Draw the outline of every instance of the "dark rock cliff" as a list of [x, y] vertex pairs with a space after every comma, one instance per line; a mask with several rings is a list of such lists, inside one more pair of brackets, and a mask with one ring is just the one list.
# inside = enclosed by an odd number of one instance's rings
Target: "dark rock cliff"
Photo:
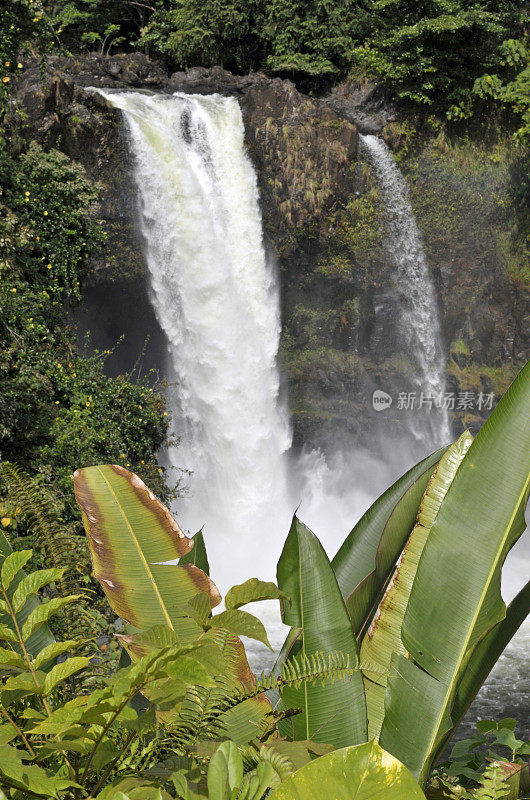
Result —
[[[359, 150], [358, 131], [383, 134], [396, 153], [411, 186], [411, 198], [424, 239], [439, 298], [448, 364], [449, 388], [457, 393], [462, 391], [502, 393], [528, 353], [528, 282], [521, 278], [506, 227], [509, 152], [496, 160], [488, 159], [486, 148], [466, 153], [441, 141], [436, 132], [417, 131], [402, 121], [374, 86], [343, 84], [322, 100], [300, 94], [291, 82], [261, 75], [235, 76], [219, 68], [209, 70], [198, 68], [170, 75], [141, 55], [108, 57], [50, 58], [43, 73], [39, 63], [29, 64], [19, 77], [15, 102], [9, 116], [10, 145], [16, 152], [29, 138], [60, 149], [84, 165], [89, 175], [104, 186], [100, 212], [108, 237], [108, 248], [92, 263], [88, 292], [113, 284], [116, 297], [128, 298], [146, 275], [135, 219], [135, 200], [120, 117], [99, 95], [84, 91], [88, 86], [231, 94], [238, 97], [244, 117], [248, 150], [257, 169], [267, 245], [276, 255], [281, 281], [284, 322], [281, 357], [288, 381], [297, 441], [324, 441], [332, 428], [348, 429], [359, 439], [375, 415], [371, 407], [372, 390], [407, 391], [415, 365], [401, 347], [395, 324], [396, 308], [392, 262], [384, 246], [385, 220], [378, 188]], [[455, 415], [456, 426], [480, 423], [477, 410], [468, 408]], [[387, 423], [404, 424], [394, 405], [386, 417]], [[143, 309], [150, 316], [144, 290]], [[156, 323], [149, 316], [145, 330]]]

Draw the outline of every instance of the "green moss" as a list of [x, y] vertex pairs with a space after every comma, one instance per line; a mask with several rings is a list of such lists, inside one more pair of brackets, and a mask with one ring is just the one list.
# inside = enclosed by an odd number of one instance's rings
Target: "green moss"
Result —
[[493, 392], [497, 399], [504, 394], [518, 373], [518, 367], [512, 363], [495, 366], [476, 364], [470, 364], [460, 367], [452, 358], [447, 365], [447, 374], [456, 379], [458, 391]]
[[392, 122], [386, 125], [383, 132], [383, 137], [393, 151], [395, 157], [398, 162], [403, 161], [417, 143], [417, 131], [414, 125], [408, 120], [401, 120]]
[[530, 290], [530, 250], [521, 243], [512, 250], [508, 249], [506, 253], [506, 271], [508, 276], [520, 287], [525, 290]]
[[469, 348], [462, 339], [457, 339], [450, 344], [450, 353], [453, 355], [460, 355], [468, 357], [471, 356]]
[[378, 188], [372, 187], [365, 194], [351, 197], [347, 204], [337, 212], [330, 221], [329, 226], [333, 232], [328, 251], [319, 262], [316, 272], [327, 278], [350, 281], [355, 274], [367, 275], [370, 265], [381, 259], [383, 241], [380, 205], [380, 194]]

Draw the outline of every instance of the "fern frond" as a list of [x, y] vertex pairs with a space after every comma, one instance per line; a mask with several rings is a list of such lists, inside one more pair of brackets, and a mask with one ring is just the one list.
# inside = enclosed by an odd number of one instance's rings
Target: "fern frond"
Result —
[[[225, 737], [223, 717], [228, 711], [246, 701], [273, 689], [288, 687], [298, 688], [304, 683], [310, 683], [342, 680], [359, 670], [358, 666], [351, 666], [349, 656], [339, 652], [326, 653], [318, 652], [308, 657], [304, 653], [283, 663], [280, 676], [262, 674], [250, 689], [243, 685], [236, 685], [222, 679], [214, 690], [195, 686], [189, 689], [182, 704], [178, 721], [171, 725], [171, 731], [175, 745], [183, 751], [192, 749], [200, 739], [220, 739]], [[270, 721], [273, 725], [278, 715], [270, 711]]]
[[[42, 554], [46, 566], [63, 570], [62, 576], [57, 582], [58, 591], [63, 596], [75, 594], [88, 595], [92, 593], [81, 581], [82, 570], [78, 562], [78, 555], [82, 544], [70, 528], [64, 524], [58, 514], [54, 501], [48, 492], [17, 466], [5, 461], [0, 463], [0, 478], [6, 483], [10, 500], [21, 509], [21, 515], [26, 522]], [[93, 626], [91, 618], [86, 609], [79, 606], [70, 610], [65, 620], [68, 639], [89, 638], [93, 633]]]
[[285, 756], [270, 748], [263, 746], [258, 750], [250, 746], [240, 746], [239, 749], [242, 756], [245, 774], [255, 769], [259, 763], [267, 762], [271, 764], [278, 776], [280, 782], [282, 782], [293, 773], [295, 769], [291, 761]]
[[280, 677], [262, 676], [257, 685], [268, 686], [260, 691], [267, 691], [284, 686], [291, 686], [297, 690], [303, 682], [315, 683], [320, 680], [323, 684], [327, 681], [343, 680], [359, 670], [358, 664], [350, 665], [350, 656], [339, 652], [333, 652], [326, 654], [322, 652], [317, 652], [308, 656], [303, 653], [290, 659], [282, 664]]
[[511, 790], [506, 783], [504, 774], [501, 766], [496, 762], [492, 762], [486, 769], [481, 777], [481, 785], [476, 791], [475, 795], [478, 800], [500, 800], [510, 794]]

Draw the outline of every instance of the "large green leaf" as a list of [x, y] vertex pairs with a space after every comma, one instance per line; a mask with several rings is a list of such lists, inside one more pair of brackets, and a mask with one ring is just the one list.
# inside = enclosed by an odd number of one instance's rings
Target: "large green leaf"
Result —
[[[31, 636], [25, 644], [27, 650], [32, 656], [36, 656], [45, 648], [56, 642], [47, 625], [41, 625]], [[17, 614], [17, 621], [20, 630], [24, 625], [28, 617], [40, 604], [40, 600], [36, 594], [32, 594], [28, 598], [21, 610]], [[4, 563], [6, 557], [13, 553], [11, 546], [4, 534], [0, 530], [0, 565]], [[25, 578], [25, 573], [20, 571], [14, 578], [9, 587], [8, 594], [9, 599], [12, 600], [19, 586]], [[7, 614], [0, 614], [0, 625], [5, 625], [14, 630], [13, 622]], [[16, 649], [20, 649], [15, 645]]]
[[[320, 542], [295, 516], [277, 567], [278, 586], [291, 600], [282, 600], [282, 617], [285, 624], [302, 629], [301, 648], [306, 657], [321, 652], [339, 651], [349, 656], [352, 666], [358, 662], [358, 649], [341, 593], [327, 556]], [[286, 688], [282, 691], [282, 700], [287, 706], [303, 709], [303, 713], [282, 724], [281, 729], [299, 739], [312, 739], [340, 747], [367, 741], [366, 709], [361, 672], [359, 671], [344, 680], [309, 686], [305, 684], [300, 689]]]
[[530, 426], [527, 419], [530, 402], [530, 365], [526, 365], [473, 442], [451, 485], [423, 550], [402, 627], [402, 641], [411, 659], [394, 654], [387, 690], [385, 718], [380, 737], [381, 744], [399, 758], [423, 781], [440, 746], [453, 726], [451, 706], [463, 668], [471, 660], [474, 647], [507, 614], [500, 590], [501, 569], [508, 552], [525, 528], [524, 511], [528, 498], [530, 479]]
[[375, 610], [381, 591], [390, 576], [414, 524], [419, 504], [431, 475], [445, 449], [443, 448], [418, 463], [381, 495], [365, 513], [348, 536], [331, 562], [343, 595], [347, 600], [347, 606], [354, 629], [357, 635], [369, 617], [371, 609]]
[[230, 740], [221, 744], [212, 757], [209, 764], [207, 776], [208, 794], [209, 800], [229, 800], [234, 796], [232, 791], [240, 789], [243, 778], [243, 760], [235, 743]]
[[259, 601], [274, 599], [283, 599], [283, 594], [274, 583], [262, 581], [256, 578], [252, 578], [243, 583], [232, 587], [228, 591], [225, 597], [225, 609], [237, 609], [244, 605]]
[[453, 726], [439, 746], [435, 758], [442, 752], [477, 694], [484, 681], [509, 642], [530, 613], [530, 580], [510, 603], [506, 612], [506, 617], [489, 631], [486, 635], [475, 647], [462, 669], [451, 711]]
[[303, 767], [289, 777], [270, 795], [269, 800], [348, 800], [425, 800], [425, 796], [408, 770], [394, 757], [380, 748], [376, 741], [372, 741], [357, 746], [344, 748], [322, 756]]
[[379, 735], [383, 721], [385, 692], [392, 654], [396, 652], [406, 653], [401, 640], [401, 627], [421, 554], [447, 491], [472, 442], [472, 436], [466, 431], [443, 455], [428, 485], [420, 504], [417, 521], [405, 546], [396, 568], [361, 647], [361, 660], [364, 674], [369, 725], [368, 734], [370, 739]]
[[185, 643], [196, 638], [202, 630], [191, 618], [182, 615], [182, 607], [199, 593], [207, 593], [212, 607], [220, 602], [220, 595], [216, 587], [206, 574], [193, 564], [177, 565], [177, 560], [192, 550], [193, 542], [182, 531], [170, 513], [137, 476], [116, 465], [87, 467], [77, 471], [74, 476], [76, 497], [83, 512], [83, 519], [88, 538], [95, 576], [100, 583], [114, 611], [128, 622], [138, 628], [147, 629], [161, 624], [177, 630], [181, 641]]
[[192, 564], [202, 570], [206, 575], [210, 575], [210, 570], [203, 533], [201, 528], [192, 538], [193, 545], [190, 551], [180, 558], [179, 565]]

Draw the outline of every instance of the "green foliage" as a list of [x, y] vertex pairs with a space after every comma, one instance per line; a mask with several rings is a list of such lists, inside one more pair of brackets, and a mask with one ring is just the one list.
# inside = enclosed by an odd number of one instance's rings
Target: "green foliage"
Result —
[[268, 71], [318, 76], [344, 72], [353, 43], [350, 30], [356, 18], [351, 4], [345, 0], [306, 3], [301, 0], [283, 0], [271, 2], [264, 0], [217, 0], [177, 2], [172, 0], [157, 7], [138, 43], [169, 57], [173, 63], [184, 68], [198, 64], [209, 66], [217, 64], [240, 71], [247, 71], [264, 66]]
[[[453, 747], [448, 759], [439, 765], [433, 774], [431, 785], [441, 784], [454, 793], [457, 786], [465, 789], [467, 793], [458, 795], [464, 797], [489, 797], [488, 794], [478, 793], [491, 787], [495, 779], [504, 793], [497, 796], [501, 797], [508, 794], [511, 788], [506, 784], [507, 779], [512, 781], [517, 774], [516, 770], [517, 766], [524, 767], [530, 754], [530, 742], [515, 738], [516, 719], [508, 718], [496, 722], [492, 720], [482, 720], [476, 723], [477, 732], [470, 737], [459, 741]], [[511, 768], [500, 773], [490, 774], [494, 764], [512, 764]], [[470, 795], [469, 790], [474, 790], [476, 794]]]
[[[53, 572], [58, 591], [62, 594], [82, 594], [86, 597], [93, 593], [86, 589], [86, 574], [89, 570], [88, 555], [70, 526], [66, 526], [58, 516], [56, 503], [48, 492], [16, 467], [6, 462], [0, 462], [0, 477], [6, 484], [10, 506], [16, 510], [18, 518], [31, 533], [31, 539], [38, 545], [43, 562], [48, 568], [39, 572], [42, 577]], [[95, 627], [93, 618], [81, 603], [71, 608], [64, 618], [64, 634], [71, 639], [93, 636]], [[46, 584], [33, 584], [31, 575], [23, 579], [22, 586], [16, 589], [13, 599], [14, 608], [17, 613], [22, 609], [17, 607], [17, 594], [26, 583], [32, 587], [31, 595], [35, 593]], [[14, 525], [5, 526], [13, 531]]]
[[[500, 575], [504, 557], [525, 529], [524, 512], [530, 489], [528, 463], [528, 432], [524, 433], [524, 413], [530, 390], [530, 369], [523, 369], [471, 445], [467, 434], [447, 451], [431, 476], [431, 470], [441, 456], [438, 452], [412, 469], [374, 503], [350, 534], [331, 564], [336, 575], [311, 544], [311, 534], [295, 521], [278, 565], [278, 585], [291, 599], [284, 607], [284, 621], [293, 627], [281, 653], [292, 653], [321, 637], [344, 637], [344, 628], [336, 596], [337, 580], [349, 613], [348, 629], [358, 635], [370, 723], [375, 735], [381, 722], [380, 744], [403, 762], [425, 784], [432, 764], [444, 748], [495, 661], [529, 612], [529, 586], [523, 589], [507, 610], [500, 595]], [[307, 729], [317, 739], [325, 735], [325, 726], [347, 708], [352, 718], [365, 707], [362, 694], [356, 703], [347, 700], [348, 687], [341, 684], [335, 694], [325, 687], [321, 697], [313, 697], [308, 689], [297, 703], [302, 707]], [[482, 567], [470, 574], [468, 567], [480, 550]], [[308, 725], [312, 715], [320, 722], [316, 731]], [[378, 659], [363, 642], [380, 648]], [[467, 588], [465, 597], [457, 590], [465, 581]], [[336, 602], [333, 616], [328, 615], [332, 602]], [[418, 524], [410, 535], [415, 516]], [[289, 691], [282, 694], [293, 703]]]
[[[0, 785], [15, 799], [38, 796], [68, 799], [107, 796], [107, 791], [142, 792], [141, 798], [150, 797], [149, 790], [165, 791], [173, 785], [178, 797], [193, 798], [256, 800], [292, 772], [292, 764], [275, 747], [280, 744], [275, 738], [266, 744], [280, 715], [271, 714], [260, 740], [240, 749], [230, 740], [218, 746], [227, 734], [224, 720], [235, 710], [272, 687], [335, 679], [351, 674], [349, 664], [339, 653], [285, 663], [280, 677], [265, 676], [249, 683], [225, 679], [235, 651], [225, 646], [231, 635], [217, 627], [212, 636], [204, 633], [195, 641], [183, 646], [173, 630], [160, 625], [135, 638], [137, 643], [150, 644], [134, 664], [110, 676], [103, 687], [87, 694], [80, 681], [97, 668], [89, 656], [74, 655], [83, 643], [79, 640], [52, 641], [36, 648], [35, 631], [44, 628], [57, 614], [79, 600], [79, 595], [53, 597], [45, 602], [36, 602], [35, 593], [61, 580], [62, 570], [40, 570], [24, 576], [21, 571], [31, 558], [31, 551], [16, 551], [3, 556], [0, 577], [0, 608], [7, 623], [0, 624], [0, 711], [4, 722], [0, 727]], [[138, 711], [133, 701], [140, 690], [147, 699]], [[172, 711], [171, 725], [162, 729], [168, 709]], [[31, 603], [31, 609], [22, 625], [24, 605]], [[308, 755], [309, 743], [301, 748]]]
[[420, 4], [407, 0], [375, 0], [372, 6], [377, 23], [368, 39], [356, 51], [354, 59], [390, 86], [403, 98], [419, 104], [435, 105], [442, 108], [449, 119], [464, 119], [473, 115], [473, 84], [492, 64], [502, 66], [506, 64], [501, 47], [508, 31], [522, 31], [523, 4], [518, 2], [496, 3], [486, 0], [471, 5], [460, 0], [433, 0]]
[[5, 0], [2, 5], [2, 23], [0, 27], [0, 119], [2, 118], [7, 106], [11, 87], [18, 73], [23, 67], [23, 62], [27, 50], [31, 50], [36, 47], [43, 53], [51, 49], [54, 37], [50, 20], [44, 12], [42, 2], [38, 0]]
[[329, 0], [322, 2], [304, 2], [304, 0], [284, 0], [280, 2], [265, 2], [263, 32], [266, 57], [265, 66], [269, 72], [303, 73], [312, 77], [344, 72], [349, 64], [354, 42], [353, 34], [358, 33], [358, 4], [342, 0]]
[[68, 521], [79, 518], [73, 500], [72, 472], [78, 465], [110, 460], [135, 466], [164, 497], [166, 491], [156, 454], [168, 435], [163, 397], [153, 389], [152, 375], [139, 385], [130, 376], [108, 379], [104, 373], [104, 353], [84, 358], [78, 352], [65, 301], [78, 299], [90, 256], [103, 240], [103, 234], [93, 216], [99, 188], [88, 180], [82, 168], [57, 151], [46, 152], [34, 144], [16, 162], [0, 143], [0, 304], [2, 311], [0, 326], [0, 377], [3, 385], [0, 401], [0, 456], [15, 461], [31, 473], [39, 473], [41, 482], [53, 482], [57, 505]]
[[277, 774], [269, 760], [259, 760], [254, 770], [244, 776], [244, 767], [243, 758], [236, 745], [232, 742], [228, 741], [219, 746], [210, 761], [207, 776], [208, 800], [259, 800], [271, 786]]
[[[25, 647], [35, 625], [45, 624], [60, 608], [78, 600], [76, 596], [53, 599], [38, 606], [21, 630], [8, 593], [9, 583], [32, 552], [18, 552], [6, 557], [2, 571], [1, 602], [11, 620], [15, 635], [2, 629], [0, 636], [8, 647], [0, 649], [0, 670], [2, 677], [0, 696], [3, 717], [0, 774], [2, 786], [39, 796], [68, 798], [86, 796], [91, 790], [94, 796], [104, 784], [118, 761], [130, 753], [134, 740], [156, 731], [155, 716], [150, 710], [138, 714], [128, 704], [138, 691], [168, 679], [168, 669], [181, 677], [180, 697], [184, 696], [190, 677], [211, 682], [211, 678], [192, 653], [200, 650], [200, 646], [183, 648], [178, 646], [162, 648], [112, 677], [105, 688], [67, 700], [64, 694], [65, 686], [71, 686], [81, 672], [90, 668], [91, 658], [70, 655], [80, 642], [58, 642], [32, 657]], [[66, 652], [66, 658], [45, 671], [44, 662]]]
[[[289, 599], [282, 601], [282, 622], [291, 626], [294, 640], [289, 656], [300, 650], [303, 658], [308, 659], [320, 651], [340, 651], [346, 654], [354, 664], [358, 664], [358, 647], [337, 580], [323, 547], [311, 531], [295, 517], [279, 560], [277, 570], [278, 585]], [[313, 739], [339, 747], [364, 742], [367, 738], [366, 715], [362, 679], [360, 673], [335, 686], [324, 685], [311, 687], [304, 686], [302, 691], [288, 687], [281, 692], [282, 701], [287, 706], [301, 707], [302, 713], [294, 719], [281, 724], [280, 729], [283, 733], [291, 730], [295, 739]]]
[[[473, 91], [478, 97], [491, 99], [507, 105], [521, 118], [521, 125], [516, 133], [516, 137], [522, 144], [530, 144], [530, 47], [528, 36], [523, 39], [509, 39], [503, 42], [500, 48], [500, 67], [504, 68], [504, 76], [495, 73], [483, 75], [475, 81]], [[502, 80], [507, 76], [509, 80]]]
[[142, 50], [163, 58], [171, 68], [220, 65], [241, 73], [262, 69], [269, 72], [291, 75], [313, 87], [335, 76], [373, 74], [404, 99], [420, 105], [432, 105], [453, 121], [469, 119], [481, 98], [506, 104], [523, 117], [519, 137], [528, 139], [528, 49], [524, 31], [528, 13], [523, 0], [482, 0], [471, 5], [460, 0], [429, 0], [421, 5], [411, 0], [310, 0], [150, 0], [144, 4], [131, 0], [61, 0], [44, 3], [43, 9], [28, 0], [10, 0], [8, 7], [9, 20], [13, 20], [0, 43], [8, 81], [1, 86], [6, 98], [19, 47], [28, 41], [42, 50], [60, 41], [63, 47], [109, 53], [111, 49]]
[[184, 68], [200, 64], [206, 66], [222, 65], [240, 71], [252, 69], [256, 51], [260, 49], [259, 35], [255, 27], [261, 11], [261, 0], [205, 0], [188, 0], [184, 3], [171, 1], [159, 4], [146, 27], [142, 30], [139, 45], [166, 56], [174, 63]]
[[319, 800], [325, 796], [335, 800], [367, 800], [371, 798], [385, 798], [385, 800], [424, 800], [425, 796], [409, 771], [389, 753], [384, 751], [375, 740], [367, 743], [341, 749], [320, 758], [299, 770], [285, 781], [271, 796], [271, 800]]
[[0, 153], [0, 179], [3, 189], [4, 201], [17, 216], [27, 232], [28, 240], [26, 247], [17, 247], [16, 255], [20, 277], [29, 282], [36, 289], [45, 287], [50, 296], [60, 301], [80, 299], [80, 285], [86, 273], [89, 253], [104, 241], [104, 235], [93, 216], [99, 195], [99, 187], [88, 180], [82, 167], [57, 150], [46, 152], [35, 142], [31, 142], [28, 149], [15, 163], [2, 146]]

